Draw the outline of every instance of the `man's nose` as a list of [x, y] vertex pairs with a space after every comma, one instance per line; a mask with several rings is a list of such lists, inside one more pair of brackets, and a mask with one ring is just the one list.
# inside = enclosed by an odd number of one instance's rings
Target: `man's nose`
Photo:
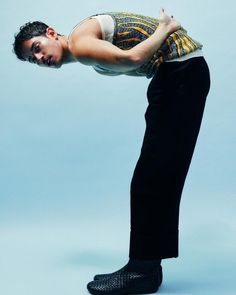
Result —
[[34, 55], [37, 61], [37, 63], [38, 63], [42, 62], [43, 58], [43, 55], [40, 51], [39, 53], [35, 53]]

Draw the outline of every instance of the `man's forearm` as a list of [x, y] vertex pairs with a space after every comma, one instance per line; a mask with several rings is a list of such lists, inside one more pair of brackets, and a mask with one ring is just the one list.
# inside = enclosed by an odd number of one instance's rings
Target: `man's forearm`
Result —
[[153, 34], [148, 38], [140, 43], [128, 51], [131, 55], [131, 59], [133, 59], [136, 66], [139, 67], [150, 59], [161, 46], [166, 39], [167, 39], [170, 34], [166, 29], [165, 27], [161, 26], [159, 26]]

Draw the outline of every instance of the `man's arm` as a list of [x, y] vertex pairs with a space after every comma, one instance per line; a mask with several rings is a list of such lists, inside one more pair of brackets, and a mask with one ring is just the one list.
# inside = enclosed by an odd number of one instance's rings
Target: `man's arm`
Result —
[[139, 67], [150, 59], [154, 54], [161, 46], [168, 36], [173, 32], [180, 28], [180, 23], [173, 18], [166, 15], [163, 10], [161, 10], [159, 19], [160, 21], [159, 25], [155, 32], [148, 38], [137, 45], [131, 49], [127, 50], [122, 50], [117, 47], [109, 42], [97, 38], [93, 35], [86, 35], [79, 38], [72, 50], [73, 55], [77, 58], [78, 61], [84, 64], [89, 65], [99, 65], [110, 70], [122, 73], [133, 70]]

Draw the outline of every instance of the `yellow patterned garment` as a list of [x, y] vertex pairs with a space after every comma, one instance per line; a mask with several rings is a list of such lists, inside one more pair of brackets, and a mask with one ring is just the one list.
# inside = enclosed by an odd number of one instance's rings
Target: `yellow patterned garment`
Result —
[[[115, 24], [115, 28], [113, 40], [113, 44], [121, 49], [126, 50], [130, 49], [144, 40], [154, 33], [159, 24], [159, 20], [156, 18], [144, 16], [143, 15], [126, 12], [108, 12], [104, 13], [96, 14], [97, 15], [104, 15], [102, 14], [110, 15], [113, 19]], [[147, 78], [151, 78], [155, 73], [158, 67], [161, 63], [165, 61], [174, 59], [183, 56], [202, 48], [202, 44], [191, 38], [187, 33], [187, 31], [182, 28], [175, 32], [170, 35], [150, 60], [139, 68], [135, 70], [135, 73], [141, 76], [145, 75]]]

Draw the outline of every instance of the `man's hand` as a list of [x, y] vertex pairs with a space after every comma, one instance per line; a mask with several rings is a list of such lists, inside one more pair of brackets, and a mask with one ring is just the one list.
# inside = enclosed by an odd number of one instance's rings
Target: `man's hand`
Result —
[[164, 29], [168, 35], [176, 31], [181, 28], [181, 24], [175, 19], [174, 18], [173, 16], [169, 16], [165, 13], [163, 8], [161, 8], [159, 16], [159, 24], [158, 28], [160, 29]]

